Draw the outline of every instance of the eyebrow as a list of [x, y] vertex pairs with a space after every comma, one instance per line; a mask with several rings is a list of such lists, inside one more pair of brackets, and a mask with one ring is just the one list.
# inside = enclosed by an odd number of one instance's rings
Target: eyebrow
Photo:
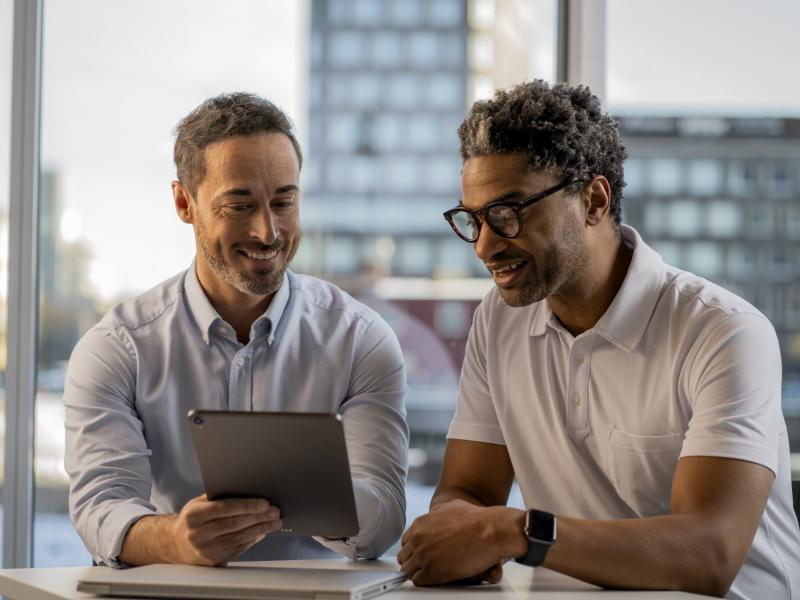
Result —
[[[518, 191], [512, 191], [495, 198], [486, 203], [483, 207], [497, 203], [504, 202], [525, 196], [522, 192]], [[464, 207], [463, 198], [460, 198], [457, 206]]]
[[[226, 196], [252, 197], [252, 192], [247, 188], [230, 188], [216, 195], [215, 199], [219, 199]], [[275, 189], [274, 194], [284, 194], [290, 192], [299, 191], [299, 187], [294, 184], [288, 184]]]

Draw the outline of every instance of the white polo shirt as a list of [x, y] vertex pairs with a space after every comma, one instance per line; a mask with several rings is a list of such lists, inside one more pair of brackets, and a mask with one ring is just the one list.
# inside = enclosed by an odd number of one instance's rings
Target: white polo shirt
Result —
[[768, 467], [776, 478], [748, 557], [727, 598], [800, 598], [800, 533], [792, 507], [788, 439], [781, 408], [781, 360], [777, 338], [769, 321], [754, 307], [733, 294], [701, 278], [667, 265], [630, 227], [622, 225], [623, 240], [635, 251], [625, 279], [611, 306], [593, 328], [573, 338], [552, 313], [546, 300], [519, 309], [506, 306], [495, 288], [487, 294], [474, 316], [461, 376], [459, 402], [447, 437], [506, 445], [526, 505], [562, 515], [590, 519], [617, 519], [669, 514], [671, 485], [678, 458], [685, 456], [718, 456], [749, 461]]

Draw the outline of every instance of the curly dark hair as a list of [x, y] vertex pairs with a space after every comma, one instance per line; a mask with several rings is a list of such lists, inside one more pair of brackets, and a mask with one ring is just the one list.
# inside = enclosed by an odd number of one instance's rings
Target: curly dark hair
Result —
[[204, 149], [219, 140], [241, 135], [276, 132], [285, 134], [290, 140], [296, 152], [300, 164], [302, 167], [302, 153], [290, 118], [273, 103], [255, 94], [240, 92], [228, 94], [223, 94], [207, 99], [182, 120], [174, 130], [176, 137], [174, 149], [174, 159], [177, 171], [177, 178], [194, 194], [205, 175]]
[[461, 155], [464, 161], [472, 157], [499, 154], [524, 154], [531, 169], [556, 169], [575, 182], [566, 189], [574, 192], [582, 188], [594, 175], [604, 175], [609, 182], [611, 190], [611, 202], [609, 210], [615, 226], [620, 225], [622, 190], [624, 186], [623, 161], [628, 156], [619, 136], [617, 123], [602, 110], [599, 99], [584, 85], [572, 86], [561, 82], [552, 86], [541, 80], [534, 80], [495, 93], [494, 98], [475, 102], [466, 118], [458, 129]]

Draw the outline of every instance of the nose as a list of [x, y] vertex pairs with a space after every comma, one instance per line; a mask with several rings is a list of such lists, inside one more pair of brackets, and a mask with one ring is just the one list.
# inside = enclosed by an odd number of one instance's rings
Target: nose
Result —
[[275, 227], [274, 218], [268, 205], [261, 206], [259, 210], [255, 212], [250, 224], [250, 229], [249, 233], [250, 237], [256, 239], [265, 245], [269, 245], [275, 242], [277, 238], [277, 231]]
[[478, 258], [484, 262], [491, 258], [504, 249], [508, 245], [504, 238], [499, 236], [484, 222], [480, 229], [478, 238], [474, 245], [475, 252]]

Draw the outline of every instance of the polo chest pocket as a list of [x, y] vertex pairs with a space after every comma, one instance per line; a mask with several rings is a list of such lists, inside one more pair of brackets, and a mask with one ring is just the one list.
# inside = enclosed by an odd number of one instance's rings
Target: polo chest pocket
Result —
[[609, 439], [610, 471], [612, 482], [623, 501], [641, 517], [670, 513], [671, 508], [671, 485], [682, 444], [682, 434], [640, 435], [612, 429]]

